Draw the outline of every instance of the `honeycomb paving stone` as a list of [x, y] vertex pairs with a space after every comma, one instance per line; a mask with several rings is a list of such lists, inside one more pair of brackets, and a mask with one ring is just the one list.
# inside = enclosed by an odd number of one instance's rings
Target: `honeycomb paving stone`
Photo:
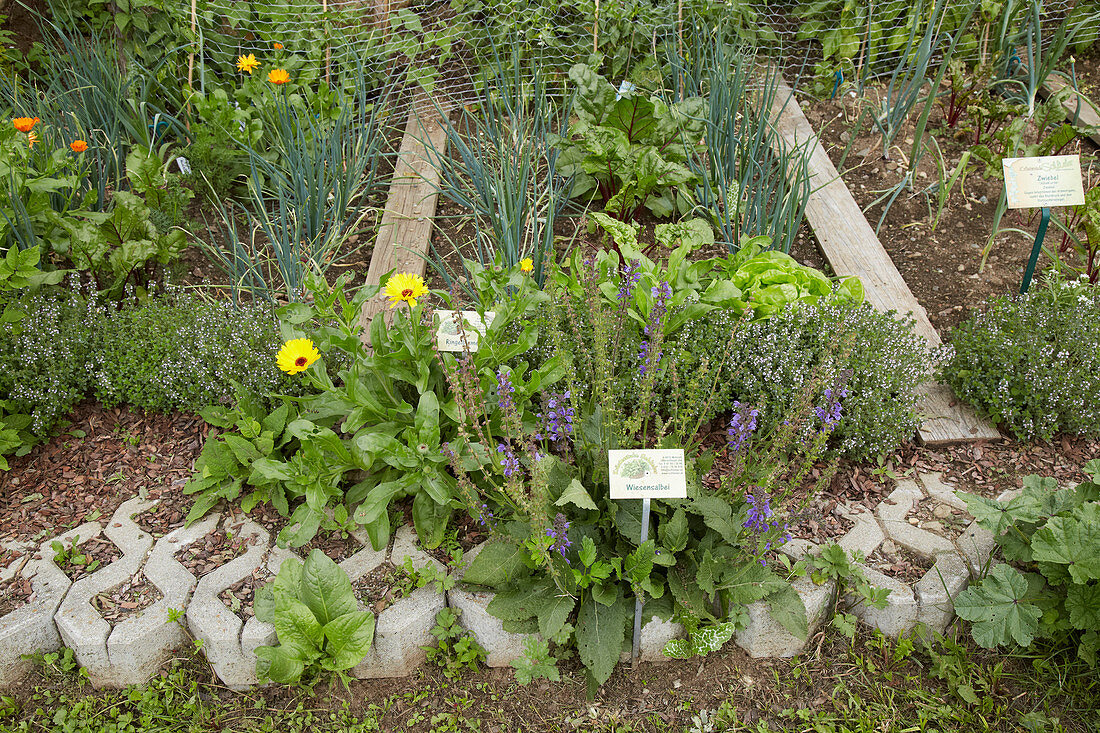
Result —
[[[664, 654], [664, 649], [669, 642], [684, 637], [686, 632], [681, 623], [652, 616], [642, 626], [640, 630], [639, 655], [639, 662], [646, 663], [664, 663], [673, 660]], [[631, 663], [631, 652], [623, 652], [619, 659], [621, 663]], [[632, 631], [627, 634], [632, 643]]]
[[944, 554], [956, 554], [957, 550], [951, 541], [937, 534], [906, 523], [897, 523], [887, 526], [887, 534], [896, 544], [920, 556], [933, 560], [938, 556]]
[[954, 616], [953, 600], [968, 584], [970, 577], [967, 565], [963, 558], [956, 554], [942, 554], [938, 556], [935, 564], [914, 587], [915, 596], [918, 603], [918, 622], [942, 634]]
[[940, 472], [932, 472], [919, 475], [919, 479], [926, 491], [933, 499], [957, 509], [968, 512], [968, 507], [964, 498], [966, 492], [959, 492], [952, 486], [944, 482]]
[[369, 654], [351, 671], [354, 676], [361, 679], [369, 678], [400, 677], [412, 674], [426, 659], [426, 651], [421, 647], [433, 645], [436, 641], [430, 630], [435, 626], [436, 615], [446, 606], [446, 597], [429, 585], [415, 591], [384, 609], [376, 618], [374, 638]]
[[885, 575], [871, 568], [862, 567], [862, 571], [871, 585], [877, 588], [885, 588], [890, 590], [885, 607], [881, 609], [875, 608], [850, 592], [845, 600], [853, 609], [852, 613], [868, 625], [878, 629], [891, 638], [896, 638], [901, 634], [910, 630], [916, 625], [918, 618], [918, 603], [912, 588], [896, 579]]
[[242, 630], [245, 623], [220, 600], [219, 593], [249, 576], [258, 569], [268, 553], [269, 535], [266, 529], [246, 518], [235, 531], [236, 536], [245, 538], [248, 545], [244, 553], [207, 574], [198, 581], [186, 612], [186, 621], [191, 634], [202, 643], [203, 652], [217, 675], [229, 688], [238, 690], [245, 689], [257, 683], [255, 654], [245, 654], [242, 648]]
[[133, 498], [121, 504], [103, 529], [103, 535], [118, 547], [122, 555], [118, 559], [72, 584], [61, 603], [55, 616], [55, 622], [65, 646], [72, 649], [77, 660], [86, 670], [90, 681], [97, 687], [118, 687], [127, 684], [126, 671], [113, 667], [106, 645], [112, 630], [111, 626], [92, 605], [91, 601], [96, 595], [107, 592], [137, 575], [153, 545], [153, 538], [142, 530], [133, 520], [133, 516], [153, 506], [156, 502]]
[[[514, 633], [504, 630], [502, 620], [490, 614], [487, 610], [487, 606], [495, 596], [494, 592], [468, 587], [461, 587], [461, 583], [446, 593], [446, 604], [459, 612], [458, 622], [460, 626], [470, 632], [478, 643], [486, 652], [486, 664], [490, 667], [505, 667], [523, 655], [528, 634]], [[463, 556], [464, 567], [468, 567], [486, 544], [482, 543], [468, 550]], [[399, 546], [395, 540], [394, 556]]]
[[749, 621], [746, 627], [736, 632], [734, 642], [753, 658], [788, 658], [800, 654], [821, 622], [836, 591], [835, 583], [831, 580], [817, 586], [807, 576], [794, 581], [791, 585], [801, 598], [805, 607], [809, 631], [805, 639], [799, 639], [773, 618], [765, 601], [758, 601], [747, 606]]
[[115, 681], [119, 684], [140, 684], [148, 681], [171, 656], [173, 651], [183, 646], [188, 638], [181, 624], [170, 619], [170, 611], [184, 612], [197, 580], [175, 557], [176, 553], [216, 529], [219, 518], [215, 513], [193, 526], [178, 528], [160, 539], [153, 547], [142, 571], [145, 577], [161, 593], [161, 598], [134, 616], [125, 620], [113, 628], [107, 642], [108, 658], [114, 670]]
[[[42, 543], [37, 552], [21, 569], [20, 574], [31, 579], [33, 596], [27, 604], [0, 618], [0, 687], [14, 684], [31, 669], [32, 661], [22, 658], [23, 654], [52, 652], [61, 648], [61, 640], [54, 617], [72, 582], [55, 563], [52, 542], [57, 541], [67, 544], [78, 538], [78, 544], [100, 535], [102, 527], [99, 523], [89, 522]], [[13, 575], [17, 569], [13, 566], [9, 572]]]
[[853, 523], [853, 527], [838, 540], [837, 544], [849, 554], [859, 552], [866, 556], [874, 552], [885, 539], [885, 535], [874, 514], [870, 512], [855, 512], [838, 504], [834, 510], [835, 514]]
[[875, 509], [875, 514], [881, 523], [886, 532], [889, 533], [892, 526], [906, 522], [906, 517], [912, 510], [917, 501], [924, 497], [924, 493], [916, 482], [908, 479], [897, 482], [897, 487]]

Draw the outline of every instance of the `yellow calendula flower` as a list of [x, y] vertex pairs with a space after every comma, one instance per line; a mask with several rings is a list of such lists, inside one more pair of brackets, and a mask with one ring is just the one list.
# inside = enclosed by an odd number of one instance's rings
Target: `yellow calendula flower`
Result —
[[422, 276], [406, 273], [392, 275], [387, 281], [384, 288], [384, 295], [391, 299], [390, 308], [394, 307], [401, 301], [407, 302], [410, 308], [416, 306], [417, 299], [422, 297], [429, 293]]
[[287, 84], [290, 80], [289, 73], [283, 69], [274, 69], [268, 72], [267, 80], [271, 83], [277, 85]]
[[528, 257], [520, 260], [519, 265], [520, 270], [525, 273], [529, 273], [533, 271], [534, 267], [532, 258]]
[[256, 58], [255, 55], [250, 53], [251, 54], [238, 56], [236, 63], [237, 69], [242, 72], [251, 75], [256, 68], [261, 64]]
[[291, 375], [304, 371], [319, 358], [319, 354], [310, 338], [299, 338], [287, 341], [277, 354], [276, 359], [279, 369]]

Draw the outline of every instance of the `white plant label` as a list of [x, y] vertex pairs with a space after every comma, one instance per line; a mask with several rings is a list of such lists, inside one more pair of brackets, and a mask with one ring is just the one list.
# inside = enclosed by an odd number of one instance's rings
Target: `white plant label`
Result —
[[[439, 351], [458, 352], [463, 351], [462, 336], [455, 321], [454, 315], [455, 311], [449, 310], [438, 310], [434, 312], [439, 320], [436, 332]], [[471, 352], [477, 352], [480, 337], [484, 335], [495, 317], [495, 312], [486, 312], [484, 321], [476, 311], [461, 311], [466, 337]]]
[[1003, 158], [1003, 168], [1009, 209], [1084, 205], [1084, 195], [1079, 155], [1060, 156], [1039, 156], [1020, 158]]
[[635, 450], [609, 450], [610, 499], [687, 498], [685, 457], [683, 449], [639, 449]]

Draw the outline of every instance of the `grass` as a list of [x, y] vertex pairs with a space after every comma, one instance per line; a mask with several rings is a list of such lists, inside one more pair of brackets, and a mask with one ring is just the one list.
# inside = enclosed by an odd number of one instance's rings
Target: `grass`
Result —
[[876, 634], [858, 636], [854, 645], [834, 633], [814, 638], [806, 655], [790, 660], [751, 660], [733, 647], [700, 660], [645, 666], [635, 672], [623, 665], [593, 704], [585, 702], [582, 676], [575, 670], [564, 675], [562, 682], [518, 686], [509, 670], [488, 670], [451, 680], [429, 667], [406, 679], [355, 682], [348, 692], [337, 686], [312, 698], [295, 689], [272, 687], [237, 694], [216, 683], [199, 656], [181, 659], [144, 688], [95, 692], [78, 673], [70, 652], [40, 657], [37, 673], [12, 694], [0, 697], [0, 731], [85, 733], [145, 731], [190, 733], [216, 730], [231, 733], [356, 733], [368, 731], [595, 731], [621, 733], [645, 731], [851, 733], [943, 733], [1014, 732], [1091, 733], [1100, 727], [1100, 686], [1087, 666], [1062, 649], [1035, 647], [1026, 652], [995, 654], [961, 641], [942, 639], [930, 644], [906, 638], [894, 643]]

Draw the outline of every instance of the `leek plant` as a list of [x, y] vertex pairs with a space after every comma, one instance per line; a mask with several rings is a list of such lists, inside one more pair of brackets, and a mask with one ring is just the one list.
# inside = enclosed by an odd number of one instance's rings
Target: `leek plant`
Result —
[[[427, 156], [440, 172], [439, 193], [472, 213], [477, 235], [472, 243], [450, 243], [466, 259], [476, 260], [483, 268], [498, 264], [510, 269], [526, 258], [532, 259], [532, 275], [541, 288], [554, 255], [554, 224], [570, 200], [571, 180], [556, 173], [557, 149], [552, 142], [568, 135], [568, 111], [555, 104], [544, 77], [531, 60], [522, 57], [518, 44], [513, 44], [510, 62], [505, 63], [494, 46], [492, 64], [486, 68], [476, 101], [458, 123], [453, 123], [442, 113], [450, 155], [427, 145]], [[433, 266], [450, 284], [458, 273], [448, 272], [433, 244]]]
[[[921, 89], [925, 85], [932, 60], [939, 49], [946, 0], [936, 0], [926, 21], [923, 25], [924, 33], [918, 37], [918, 31], [922, 24], [915, 18], [910, 26], [906, 44], [893, 71], [878, 113], [872, 120], [882, 136], [883, 159], [889, 159], [893, 142], [918, 103]], [[941, 66], [946, 66], [950, 56], [940, 59]]]
[[714, 225], [732, 253], [747, 236], [766, 235], [772, 239], [772, 248], [788, 252], [801, 223], [812, 189], [809, 173], [810, 141], [796, 145], [784, 141], [773, 124], [777, 113], [792, 100], [781, 97], [779, 72], [770, 65], [757, 63], [757, 58], [724, 42], [725, 34], [697, 25], [694, 32], [699, 41], [685, 45], [686, 58], [671, 58], [669, 85], [678, 97], [706, 96], [706, 142], [688, 162], [699, 181], [695, 191], [699, 209]]
[[266, 129], [264, 140], [270, 148], [263, 150], [238, 142], [248, 155], [251, 167], [248, 185], [251, 210], [246, 212], [251, 229], [247, 242], [242, 239], [238, 225], [239, 213], [233, 205], [217, 207], [224, 229], [224, 243], [203, 245], [213, 260], [235, 280], [237, 288], [272, 302], [282, 295], [293, 302], [305, 296], [305, 280], [311, 272], [323, 274], [330, 266], [345, 259], [351, 252], [338, 251], [372, 211], [372, 201], [384, 183], [380, 171], [385, 135], [394, 107], [390, 102], [392, 86], [376, 98], [368, 84], [365, 69], [360, 68], [353, 94], [339, 93], [338, 114], [328, 123], [296, 106], [286, 95], [275, 105], [272, 125]]

